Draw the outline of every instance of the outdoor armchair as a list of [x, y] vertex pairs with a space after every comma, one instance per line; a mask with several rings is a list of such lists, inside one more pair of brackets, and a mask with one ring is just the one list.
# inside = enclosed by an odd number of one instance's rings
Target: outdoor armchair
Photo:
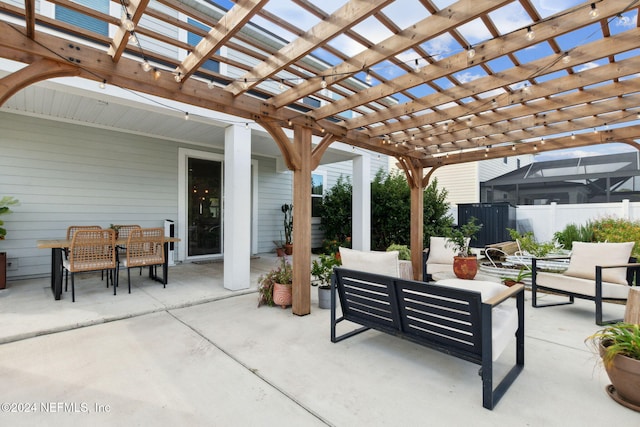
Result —
[[[154, 268], [165, 263], [164, 244], [164, 228], [141, 228], [131, 230], [130, 234], [127, 240], [126, 251], [126, 255], [122, 261], [123, 266], [127, 268], [128, 282], [128, 290], [131, 294], [131, 288], [130, 269], [134, 267], [147, 267]], [[163, 278], [163, 284], [166, 285], [166, 278]]]

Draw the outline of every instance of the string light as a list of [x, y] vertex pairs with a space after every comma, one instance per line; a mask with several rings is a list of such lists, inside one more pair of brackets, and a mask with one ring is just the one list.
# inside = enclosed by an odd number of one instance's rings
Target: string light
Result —
[[103, 81], [99, 83], [99, 88], [101, 89], [105, 89], [106, 87], [106, 81], [107, 83], [106, 79], [104, 80]]
[[154, 75], [153, 73], [154, 80], [158, 80], [161, 76], [161, 72], [156, 68], [154, 68]]
[[137, 45], [139, 41], [138, 40], [137, 36], [136, 36], [135, 32], [132, 31], [129, 36], [129, 39], [128, 39], [130, 43], [135, 44]]
[[576, 136], [575, 137], [575, 133], [572, 133], [571, 135], [571, 139], [574, 140], [575, 140]]
[[327, 87], [327, 83], [324, 76], [322, 77], [321, 86], [323, 89]]
[[471, 46], [468, 46], [467, 55], [467, 56], [469, 59], [473, 59], [475, 57], [476, 53], [475, 49]]
[[248, 87], [247, 77], [246, 79], [245, 77], [242, 85], [243, 90], [244, 89], [247, 89]]
[[372, 78], [370, 73], [370, 69], [369, 71], [368, 69], [365, 77], [365, 81], [367, 84], [371, 84], [372, 82]]
[[208, 90], [209, 89], [213, 89], [215, 86], [214, 81], [212, 80], [207, 83]]
[[174, 75], [174, 79], [177, 83], [181, 82], [182, 78], [181, 74], [179, 71], [178, 73]]
[[284, 83], [284, 79], [281, 79], [279, 86], [280, 91], [281, 90], [284, 90], [285, 86]]
[[591, 9], [589, 12], [589, 16], [591, 19], [595, 19], [596, 18], [600, 15], [599, 11], [596, 6], [595, 3], [591, 3]]
[[185, 111], [184, 120], [189, 120], [189, 114], [190, 113], [186, 112]]
[[125, 29], [130, 32], [135, 30], [135, 23], [132, 21], [131, 16], [129, 13], [123, 13], [121, 20], [121, 22]]
[[249, 124], [247, 121], [245, 124], [245, 129], [249, 129]]
[[592, 129], [594, 130], [594, 134], [598, 134], [599, 133], [597, 129], [597, 128]]
[[142, 68], [144, 72], [149, 72], [152, 68], [150, 64], [149, 64], [147, 60], [144, 60], [143, 65], [142, 63]]
[[531, 26], [527, 27], [527, 32], [525, 38], [529, 41], [533, 41], [535, 38], [535, 34], [531, 27], [529, 27]]
[[564, 52], [564, 57], [563, 55], [562, 62], [565, 64], [567, 64], [571, 62], [571, 58], [569, 54], [569, 52]]
[[420, 71], [419, 62], [419, 61], [416, 57], [415, 61], [414, 72], [418, 73]]
[[545, 145], [545, 139], [543, 138], [542, 137], [540, 141], [541, 145]]

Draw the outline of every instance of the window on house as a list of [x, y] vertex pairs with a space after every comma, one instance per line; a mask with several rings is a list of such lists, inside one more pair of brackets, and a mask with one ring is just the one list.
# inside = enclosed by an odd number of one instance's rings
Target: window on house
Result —
[[[217, 73], [219, 72], [220, 66], [219, 62], [214, 60], [208, 59], [201, 67], [207, 70]], [[187, 40], [188, 44], [195, 47], [201, 40], [203, 38], [199, 35], [189, 32], [188, 31]], [[200, 28], [208, 32], [211, 28], [201, 23], [190, 18], [188, 18], [187, 22], [192, 25]]]
[[320, 173], [312, 173], [311, 185], [312, 209], [312, 217], [320, 217], [319, 208], [322, 201], [324, 190], [326, 178], [326, 174]]
[[[55, 18], [60, 21], [65, 22], [84, 29], [106, 36], [108, 36], [108, 23], [75, 11], [69, 9], [59, 5], [55, 5]], [[75, 3], [82, 5], [102, 13], [108, 14], [110, 2], [109, 0], [74, 0]]]

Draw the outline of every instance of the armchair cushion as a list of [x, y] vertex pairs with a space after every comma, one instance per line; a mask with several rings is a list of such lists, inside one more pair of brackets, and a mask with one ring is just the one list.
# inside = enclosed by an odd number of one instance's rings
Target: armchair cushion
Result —
[[352, 270], [365, 271], [376, 274], [380, 274], [395, 277], [399, 277], [399, 251], [390, 251], [386, 252], [380, 251], [362, 251], [341, 247], [339, 249], [343, 267]]
[[[628, 263], [629, 258], [635, 242], [615, 243], [600, 243], [574, 242], [569, 267], [563, 274], [566, 276], [595, 280], [595, 266], [598, 265], [602, 266], [624, 264]], [[602, 269], [602, 278], [603, 282], [627, 285], [626, 274], [626, 268]]]
[[[453, 265], [453, 258], [456, 254], [454, 250], [453, 246], [447, 247], [447, 243], [449, 239], [442, 237], [431, 236], [430, 239], [429, 251], [427, 260], [427, 264], [442, 264]], [[467, 238], [467, 243], [469, 241]]]

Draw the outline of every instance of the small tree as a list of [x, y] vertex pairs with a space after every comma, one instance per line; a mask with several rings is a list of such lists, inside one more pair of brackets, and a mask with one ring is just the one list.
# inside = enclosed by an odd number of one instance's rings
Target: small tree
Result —
[[335, 185], [328, 190], [322, 200], [319, 210], [321, 218], [320, 230], [323, 231], [325, 240], [339, 243], [344, 242], [351, 236], [352, 230], [352, 186], [349, 178], [341, 175], [338, 179]]

